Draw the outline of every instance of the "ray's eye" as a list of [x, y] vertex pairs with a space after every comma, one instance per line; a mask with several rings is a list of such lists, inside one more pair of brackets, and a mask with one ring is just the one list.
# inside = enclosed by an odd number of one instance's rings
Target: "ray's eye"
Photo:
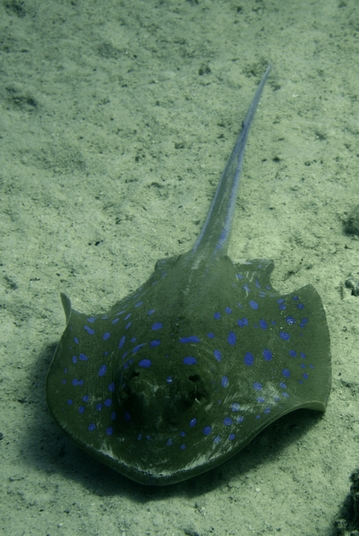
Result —
[[210, 398], [204, 379], [198, 374], [178, 378], [174, 377], [171, 383], [165, 381], [161, 382], [158, 376], [150, 376], [144, 371], [127, 369], [123, 375], [119, 374], [116, 386], [117, 399], [121, 408], [131, 416], [131, 422], [144, 428], [158, 427], [168, 425], [175, 426], [183, 420], [183, 416], [195, 405], [203, 404]]

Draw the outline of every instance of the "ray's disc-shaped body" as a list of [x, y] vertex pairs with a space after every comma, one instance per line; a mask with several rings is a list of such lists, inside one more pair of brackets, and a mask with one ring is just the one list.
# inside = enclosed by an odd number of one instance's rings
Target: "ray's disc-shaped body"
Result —
[[119, 472], [136, 481], [147, 484], [169, 484], [184, 480], [218, 465], [238, 452], [264, 428], [283, 415], [302, 407], [324, 412], [330, 391], [331, 375], [329, 334], [321, 299], [313, 287], [308, 285], [291, 294], [281, 295], [271, 287], [270, 276], [274, 262], [262, 259], [235, 265], [226, 254], [246, 141], [251, 123], [270, 69], [268, 68], [258, 88], [218, 187], [201, 233], [191, 251], [178, 257], [158, 261], [154, 272], [147, 282], [134, 293], [116, 303], [106, 315], [86, 315], [73, 310], [69, 299], [62, 295], [67, 325], [50, 367], [47, 380], [47, 399], [52, 415], [62, 429], [84, 449]]

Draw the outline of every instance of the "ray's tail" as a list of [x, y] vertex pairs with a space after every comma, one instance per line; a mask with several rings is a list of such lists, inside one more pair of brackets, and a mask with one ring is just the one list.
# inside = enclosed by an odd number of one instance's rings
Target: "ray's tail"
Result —
[[257, 89], [244, 121], [242, 123], [242, 128], [222, 175], [204, 224], [198, 237], [192, 249], [192, 254], [203, 249], [205, 254], [214, 255], [225, 255], [227, 252], [229, 239], [235, 207], [237, 194], [239, 185], [244, 153], [249, 131], [265, 84], [271, 69], [270, 64], [266, 70]]

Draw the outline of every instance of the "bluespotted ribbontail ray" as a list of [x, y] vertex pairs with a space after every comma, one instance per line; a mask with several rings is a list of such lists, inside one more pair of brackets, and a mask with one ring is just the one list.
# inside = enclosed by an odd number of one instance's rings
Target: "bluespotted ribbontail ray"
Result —
[[176, 257], [159, 260], [151, 277], [137, 290], [114, 305], [107, 314], [88, 315], [72, 310], [69, 298], [61, 294], [67, 325], [51, 364], [47, 379], [47, 400], [52, 415], [61, 428], [86, 451], [124, 475], [140, 483], [158, 485], [179, 482], [211, 469], [237, 453], [263, 429], [282, 416], [299, 408], [325, 411], [331, 384], [330, 342], [325, 314], [320, 297], [312, 286], [308, 285], [290, 294], [280, 295], [269, 283], [274, 264], [271, 260], [253, 260], [237, 265], [226, 255], [247, 137], [262, 91], [270, 71], [268, 67], [259, 85], [242, 126], [241, 132], [223, 173], [199, 237], [191, 250]]

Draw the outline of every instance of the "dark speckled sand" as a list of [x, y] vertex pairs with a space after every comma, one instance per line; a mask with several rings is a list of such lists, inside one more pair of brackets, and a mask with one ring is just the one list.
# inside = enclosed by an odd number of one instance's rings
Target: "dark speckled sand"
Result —
[[[359, 7], [356, 0], [280, 1], [149, 0], [46, 2], [8, 0], [0, 4], [1, 65], [0, 88], [1, 287], [0, 408], [0, 533], [14, 536], [55, 535], [238, 535], [277, 534], [299, 536], [330, 536], [333, 518], [347, 494], [349, 473], [359, 464], [359, 297], [341, 295], [340, 284], [359, 269], [359, 241], [343, 233], [343, 220], [358, 200], [359, 79], [358, 70]], [[45, 375], [65, 323], [59, 296], [61, 290], [72, 298], [74, 307], [86, 311], [105, 309], [147, 279], [157, 258], [187, 251], [195, 239], [262, 72], [269, 61], [274, 67], [250, 133], [230, 249], [232, 259], [267, 257], [276, 261], [272, 284], [282, 293], [312, 282], [326, 307], [332, 341], [333, 387], [326, 415], [298, 411], [275, 423], [235, 458], [207, 474], [168, 488], [147, 488], [129, 481], [82, 453], [54, 424], [45, 403]]]

